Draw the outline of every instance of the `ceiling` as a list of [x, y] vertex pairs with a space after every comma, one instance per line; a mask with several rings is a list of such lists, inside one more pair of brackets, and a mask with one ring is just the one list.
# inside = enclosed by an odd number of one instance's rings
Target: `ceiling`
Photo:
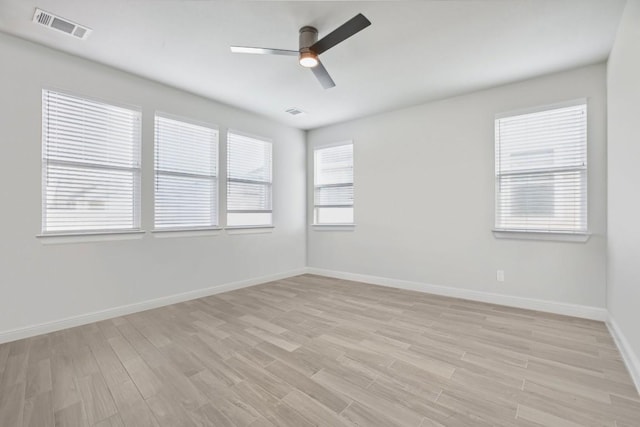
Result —
[[[625, 0], [599, 0], [335, 1], [272, 1], [108, 0], [0, 0], [0, 31], [11, 34], [266, 116], [294, 127], [309, 129], [372, 114], [605, 60], [611, 49]], [[323, 90], [310, 71], [298, 65], [296, 57], [231, 54], [229, 45], [238, 45], [298, 49], [298, 29], [305, 25], [316, 26], [320, 38], [358, 13], [362, 13], [372, 22], [371, 26], [322, 55], [321, 59], [337, 84], [335, 88]], [[93, 32], [85, 42], [30, 22], [37, 7], [91, 28]], [[304, 115], [291, 116], [284, 111], [292, 106], [304, 110]]]

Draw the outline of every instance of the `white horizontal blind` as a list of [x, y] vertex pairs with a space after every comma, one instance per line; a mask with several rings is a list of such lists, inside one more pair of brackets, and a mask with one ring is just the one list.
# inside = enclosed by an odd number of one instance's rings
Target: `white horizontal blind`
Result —
[[43, 137], [42, 160], [43, 188], [42, 233], [88, 232], [139, 229], [140, 222], [140, 112], [49, 90], [43, 90], [42, 131]]
[[353, 144], [347, 144], [315, 149], [314, 154], [314, 212], [316, 224], [346, 224], [353, 223], [353, 205], [354, 195], [353, 172]]
[[227, 147], [227, 226], [256, 226], [272, 224], [272, 142], [246, 136], [229, 131]]
[[217, 170], [218, 166], [218, 131], [210, 127], [185, 122], [160, 115], [155, 116], [155, 208], [154, 225], [157, 229], [212, 227], [218, 224], [217, 212], [218, 192]]
[[587, 104], [582, 104], [496, 119], [495, 124], [496, 215], [496, 229], [501, 230], [545, 232], [568, 232], [583, 233], [587, 230]]

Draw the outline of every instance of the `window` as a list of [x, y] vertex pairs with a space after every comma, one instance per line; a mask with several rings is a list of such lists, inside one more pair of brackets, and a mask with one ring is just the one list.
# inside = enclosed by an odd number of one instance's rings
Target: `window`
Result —
[[496, 223], [496, 230], [513, 231], [574, 233], [587, 233], [587, 107], [584, 99], [581, 102], [530, 113], [499, 118], [495, 122]]
[[227, 185], [227, 226], [270, 226], [272, 222], [272, 146], [271, 142], [243, 135], [233, 132], [228, 132], [227, 159], [228, 174]]
[[218, 131], [212, 127], [189, 123], [162, 115], [155, 115], [155, 229], [172, 229], [210, 227], [217, 226], [218, 181], [217, 177], [218, 153]]
[[134, 230], [140, 228], [140, 112], [49, 90], [43, 90], [43, 136], [42, 163], [43, 189], [42, 230], [44, 234], [128, 230]]
[[319, 148], [314, 151], [314, 224], [353, 224], [354, 218], [353, 200], [354, 196], [353, 171], [353, 143], [348, 143], [335, 146]]

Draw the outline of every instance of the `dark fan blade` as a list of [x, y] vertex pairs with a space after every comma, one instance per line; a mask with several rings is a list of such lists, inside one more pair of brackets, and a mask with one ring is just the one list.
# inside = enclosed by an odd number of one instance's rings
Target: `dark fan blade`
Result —
[[359, 14], [354, 17], [318, 41], [310, 47], [311, 50], [318, 54], [322, 53], [357, 33], [372, 24], [364, 15]]
[[328, 89], [333, 87], [336, 85], [326, 69], [320, 61], [318, 61], [318, 65], [312, 68], [311, 69], [313, 73], [324, 89]]
[[298, 56], [299, 52], [294, 50], [274, 49], [268, 48], [248, 47], [234, 46], [229, 47], [233, 53], [238, 53], [261, 54], [283, 55], [294, 56]]

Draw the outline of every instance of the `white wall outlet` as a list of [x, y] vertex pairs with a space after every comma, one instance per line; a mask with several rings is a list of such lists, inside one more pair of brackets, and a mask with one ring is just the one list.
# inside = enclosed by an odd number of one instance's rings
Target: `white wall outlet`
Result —
[[502, 282], [504, 282], [505, 278], [504, 277], [504, 270], [497, 270], [497, 281]]

